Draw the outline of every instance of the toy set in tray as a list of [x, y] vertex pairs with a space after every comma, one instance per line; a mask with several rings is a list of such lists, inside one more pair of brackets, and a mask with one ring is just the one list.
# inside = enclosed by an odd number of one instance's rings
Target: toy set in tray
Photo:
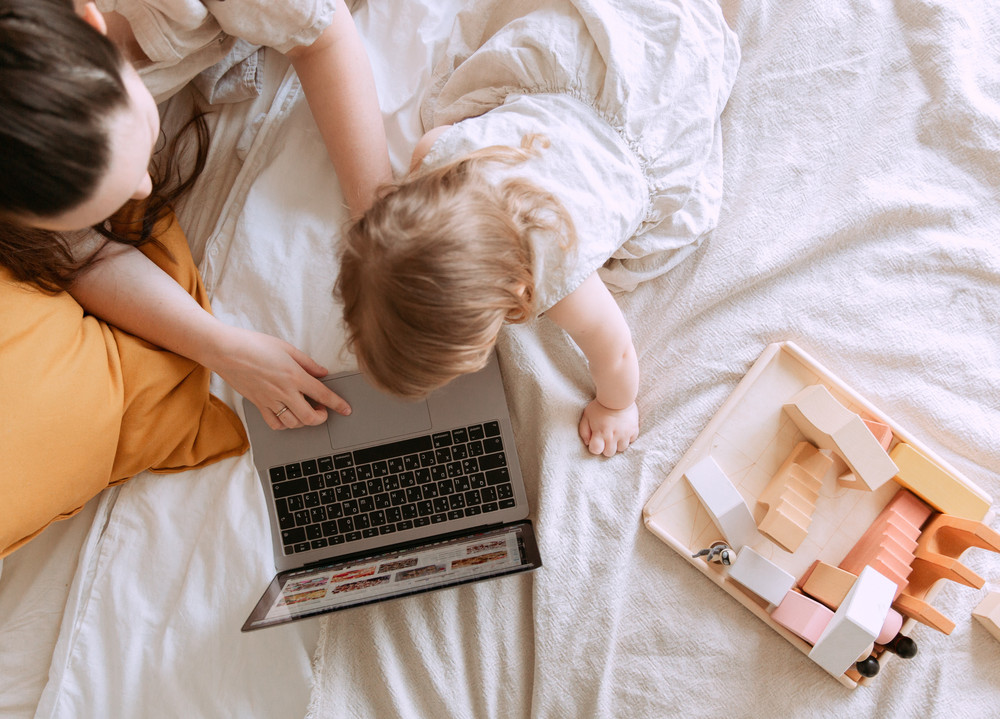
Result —
[[[646, 527], [847, 687], [874, 677], [889, 654], [910, 657], [918, 650], [908, 634], [915, 621], [949, 634], [955, 623], [932, 604], [940, 580], [951, 580], [979, 589], [985, 581], [961, 563], [960, 557], [970, 546], [1000, 552], [1000, 535], [986, 524], [992, 499], [791, 342], [770, 345], [644, 507]], [[996, 593], [989, 594], [974, 613], [996, 636], [1000, 615]]]

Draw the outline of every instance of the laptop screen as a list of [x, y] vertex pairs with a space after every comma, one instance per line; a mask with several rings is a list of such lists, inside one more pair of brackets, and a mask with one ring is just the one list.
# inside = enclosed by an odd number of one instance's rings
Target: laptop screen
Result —
[[277, 574], [242, 629], [247, 631], [280, 624], [315, 615], [537, 568], [541, 563], [530, 522], [523, 521], [490, 530], [441, 538], [437, 541], [396, 548], [369, 555]]

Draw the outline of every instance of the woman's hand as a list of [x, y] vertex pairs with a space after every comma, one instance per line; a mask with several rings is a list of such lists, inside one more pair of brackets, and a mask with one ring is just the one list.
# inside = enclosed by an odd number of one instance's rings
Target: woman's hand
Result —
[[327, 370], [308, 356], [285, 341], [266, 334], [222, 324], [215, 352], [204, 363], [240, 394], [254, 404], [272, 430], [322, 424], [328, 418], [326, 406], [343, 415], [350, 415], [351, 409], [348, 403], [324, 385], [319, 379], [327, 374]]
[[610, 457], [625, 450], [637, 438], [639, 426], [637, 405], [633, 403], [625, 409], [615, 410], [605, 407], [595, 399], [589, 403], [583, 412], [579, 426], [579, 433], [584, 443], [592, 454]]

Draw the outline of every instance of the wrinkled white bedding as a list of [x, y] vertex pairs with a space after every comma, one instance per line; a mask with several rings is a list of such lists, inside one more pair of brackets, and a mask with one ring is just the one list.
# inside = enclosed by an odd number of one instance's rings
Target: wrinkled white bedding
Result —
[[[722, 123], [724, 179], [719, 225], [682, 264], [619, 297], [640, 351], [642, 435], [631, 450], [611, 460], [589, 457], [576, 439], [575, 419], [590, 391], [587, 370], [574, 346], [547, 320], [505, 330], [498, 348], [544, 567], [535, 572], [242, 635], [238, 629], [273, 573], [261, 492], [247, 456], [168, 478], [142, 476], [99, 499], [86, 537], [79, 519], [50, 543], [63, 561], [83, 546], [70, 590], [65, 567], [47, 587], [44, 566], [7, 560], [0, 586], [0, 669], [0, 715], [31, 716], [34, 700], [40, 717], [227, 716], [292, 717], [526, 717], [775, 716], [988, 717], [1000, 703], [1000, 644], [968, 616], [983, 592], [949, 583], [934, 602], [958, 624], [950, 637], [917, 625], [918, 657], [891, 662], [870, 687], [844, 688], [641, 527], [642, 506], [769, 342], [792, 339], [996, 498], [1000, 494], [1000, 348], [996, 330], [1000, 284], [1000, 7], [985, 3], [921, 0], [722, 0], [725, 15], [740, 41], [742, 62]], [[225, 200], [183, 210], [217, 313], [226, 319], [284, 336], [335, 370], [350, 366], [332, 299], [334, 230], [345, 218], [320, 140], [292, 77], [283, 79], [266, 114], [230, 118], [238, 151], [214, 176]], [[368, 1], [355, 12], [374, 61], [395, 167], [402, 170], [420, 133], [419, 105], [460, 3]], [[973, 548], [964, 562], [1000, 589], [1000, 557]], [[30, 634], [47, 638], [32, 652], [20, 647]], [[219, 394], [237, 406], [234, 394], [219, 383]]]

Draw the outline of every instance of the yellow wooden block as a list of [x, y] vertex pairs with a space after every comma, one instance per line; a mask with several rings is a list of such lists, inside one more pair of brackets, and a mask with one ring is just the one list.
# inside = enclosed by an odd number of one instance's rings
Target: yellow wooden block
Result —
[[980, 521], [985, 517], [990, 508], [991, 500], [985, 494], [972, 488], [967, 480], [945, 470], [910, 444], [899, 442], [889, 455], [899, 468], [895, 480], [938, 510], [943, 513]]

